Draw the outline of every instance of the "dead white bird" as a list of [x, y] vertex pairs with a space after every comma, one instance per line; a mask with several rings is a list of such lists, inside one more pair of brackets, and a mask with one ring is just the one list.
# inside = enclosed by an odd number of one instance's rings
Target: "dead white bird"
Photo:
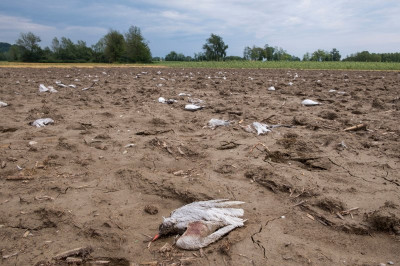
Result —
[[219, 199], [213, 200], [196, 202], [186, 205], [173, 211], [169, 217], [164, 219], [163, 223], [159, 226], [159, 233], [151, 240], [154, 241], [161, 236], [173, 234], [184, 234], [177, 240], [176, 245], [180, 248], [188, 250], [195, 250], [205, 247], [218, 240], [235, 228], [244, 226], [245, 219], [239, 218], [244, 215], [244, 210], [236, 208], [224, 208], [234, 205], [242, 204], [245, 202], [237, 201], [227, 201], [227, 199]]
[[320, 103], [309, 99], [304, 99], [306, 100], [303, 100], [301, 104], [305, 106], [311, 106], [320, 105]]

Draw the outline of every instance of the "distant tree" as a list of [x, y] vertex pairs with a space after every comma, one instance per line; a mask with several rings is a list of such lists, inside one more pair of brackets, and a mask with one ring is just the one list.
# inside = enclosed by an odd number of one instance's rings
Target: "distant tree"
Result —
[[74, 43], [69, 38], [63, 37], [62, 36], [60, 45], [58, 58], [64, 61], [71, 62], [75, 61], [77, 58], [77, 50]]
[[105, 55], [105, 48], [106, 46], [105, 39], [104, 37], [100, 39], [96, 44], [92, 45], [91, 49], [92, 51], [92, 56], [91, 61], [96, 62], [107, 62]]
[[29, 33], [22, 33], [21, 32], [20, 37], [16, 42], [16, 44], [24, 48], [29, 51], [34, 52], [39, 47], [38, 43], [42, 41], [41, 40], [40, 37], [35, 35], [31, 32], [27, 32]]
[[165, 61], [178, 61], [177, 58], [178, 54], [174, 51], [172, 51], [167, 55], [165, 57]]
[[23, 48], [16, 45], [12, 45], [9, 50], [8, 52], [7, 59], [9, 61], [20, 61], [21, 59], [21, 51]]
[[311, 60], [311, 56], [309, 52], [307, 52], [307, 53], [303, 55], [303, 57], [302, 61], [310, 61]]
[[298, 57], [292, 55], [290, 59], [290, 61], [300, 61], [302, 60]]
[[206, 61], [207, 59], [206, 55], [204, 54], [206, 53], [198, 52], [200, 53], [195, 53], [194, 56], [194, 60], [197, 61]]
[[[382, 55], [384, 55], [385, 54], [380, 54], [370, 53], [367, 51], [364, 51], [353, 54], [344, 59], [343, 61], [349, 61], [368, 62], [381, 62], [382, 60]], [[385, 59], [385, 56], [384, 57]]]
[[331, 54], [328, 52], [321, 49], [318, 49], [318, 50], [312, 53], [310, 60], [313, 61], [332, 61], [331, 58]]
[[39, 45], [37, 44], [42, 41], [41, 40], [39, 36], [34, 35], [31, 31], [27, 33], [21, 33], [19, 38], [16, 42], [17, 45], [22, 48], [21, 57], [22, 61], [32, 62], [39, 61], [42, 55], [42, 51]]
[[43, 52], [41, 62], [54, 62], [54, 54], [49, 47], [46, 46], [43, 50]]
[[247, 60], [251, 60], [251, 56], [252, 50], [249, 46], [246, 46], [244, 49], [243, 54], [243, 58]]
[[225, 59], [225, 61], [241, 61], [246, 60], [242, 57], [238, 56], [226, 56]]
[[269, 61], [273, 60], [273, 56], [275, 51], [275, 48], [270, 46], [269, 47], [267, 43], [264, 47], [265, 51], [265, 59], [266, 57], [267, 61]]
[[60, 50], [60, 43], [57, 37], [54, 37], [52, 41], [51, 49], [54, 54], [58, 54]]
[[207, 39], [205, 44], [203, 45], [203, 49], [205, 53], [207, 60], [210, 60], [219, 61], [224, 59], [226, 55], [226, 50], [228, 49], [228, 45], [225, 45], [224, 41], [223, 41], [222, 37], [219, 36], [214, 34], [210, 34], [212, 35]]
[[109, 33], [104, 36], [105, 44], [104, 54], [107, 61], [111, 63], [115, 62], [120, 61], [124, 51], [125, 46], [125, 42], [124, 37], [122, 34], [115, 30], [110, 30]]
[[275, 47], [274, 49], [273, 60], [276, 61], [290, 61], [292, 58], [292, 56], [286, 52], [287, 51], [280, 47]]
[[260, 47], [257, 47], [253, 45], [253, 48], [252, 46], [250, 56], [251, 60], [253, 60], [262, 61], [265, 57], [266, 59], [266, 53], [264, 49]]
[[185, 56], [184, 54], [180, 53], [176, 53], [175, 51], [171, 51], [168, 55], [165, 56], [165, 61], [192, 61], [193, 59], [193, 58], [189, 56]]
[[135, 26], [131, 26], [128, 31], [125, 35], [125, 40], [126, 46], [125, 55], [128, 61], [131, 62], [151, 62], [152, 57], [151, 54], [150, 47], [149, 49], [148, 44], [145, 40], [141, 33], [141, 32], [140, 28]]
[[75, 44], [76, 57], [79, 61], [88, 62], [92, 57], [92, 51], [88, 46], [87, 48], [86, 42], [83, 41], [78, 39], [77, 44]]
[[336, 48], [333, 48], [330, 53], [330, 54], [332, 61], [340, 61], [341, 57], [340, 53], [339, 52]]

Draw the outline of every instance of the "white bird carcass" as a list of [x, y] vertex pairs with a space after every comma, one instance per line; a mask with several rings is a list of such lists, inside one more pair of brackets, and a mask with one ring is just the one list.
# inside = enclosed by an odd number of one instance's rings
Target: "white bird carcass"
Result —
[[242, 204], [245, 202], [237, 201], [228, 201], [224, 199], [213, 200], [196, 202], [191, 203], [173, 211], [170, 217], [164, 219], [163, 223], [159, 226], [159, 233], [151, 240], [154, 241], [161, 236], [172, 234], [184, 234], [175, 242], [177, 247], [187, 250], [195, 250], [205, 247], [218, 240], [235, 228], [244, 226], [245, 221], [241, 218], [244, 214], [244, 210], [236, 208], [225, 208], [234, 205]]

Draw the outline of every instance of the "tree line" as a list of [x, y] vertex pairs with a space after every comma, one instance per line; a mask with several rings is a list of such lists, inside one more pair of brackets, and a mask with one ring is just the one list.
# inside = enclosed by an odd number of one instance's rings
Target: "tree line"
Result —
[[[64, 37], [53, 39], [50, 47], [45, 47], [43, 50], [39, 45], [41, 38], [30, 32], [26, 33], [21, 33], [19, 38], [14, 45], [6, 43], [0, 43], [0, 61], [47, 62], [97, 62], [112, 63], [116, 62], [127, 63], [161, 61], [211, 61], [242, 60], [265, 61], [341, 61], [340, 53], [335, 47], [330, 51], [319, 49], [311, 53], [307, 52], [302, 59], [292, 55], [282, 48], [276, 46], [274, 47], [267, 44], [262, 47], [254, 46], [245, 46], [243, 53], [243, 57], [237, 56], [227, 56], [228, 45], [223, 41], [222, 37], [215, 34], [211, 34], [202, 47], [202, 51], [194, 54], [194, 57], [188, 56], [172, 51], [163, 58], [159, 57], [152, 57], [148, 43], [144, 38], [139, 27], [131, 26], [125, 34], [115, 30], [111, 30], [95, 44], [88, 47], [84, 41], [79, 40], [75, 43], [68, 38]], [[345, 57], [342, 61], [381, 62], [400, 62], [400, 53], [384, 53], [380, 54], [364, 51]]]
[[89, 48], [85, 41], [79, 40], [75, 43], [68, 38], [64, 37], [58, 38], [54, 37], [50, 47], [45, 47], [43, 50], [39, 45], [41, 38], [31, 32], [25, 33], [21, 33], [19, 38], [14, 45], [4, 43], [0, 43], [0, 60], [31, 62], [102, 62], [106, 63], [123, 62], [129, 63], [142, 62], [151, 62], [152, 58], [150, 49], [139, 28], [135, 26], [131, 26], [125, 34], [115, 30], [111, 30], [96, 43]]

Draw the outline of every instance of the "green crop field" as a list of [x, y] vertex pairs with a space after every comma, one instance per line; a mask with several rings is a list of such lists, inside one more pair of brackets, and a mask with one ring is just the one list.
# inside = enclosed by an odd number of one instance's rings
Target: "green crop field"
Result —
[[195, 68], [255, 68], [278, 69], [306, 69], [329, 70], [400, 70], [400, 63], [367, 62], [326, 62], [304, 61], [271, 61], [267, 62], [255, 61], [224, 61], [218, 62], [214, 61], [192, 62], [169, 62], [166, 61], [162, 62], [154, 62], [155, 65], [170, 67]]
[[15, 67], [20, 68], [27, 67], [40, 68], [59, 67], [63, 68], [74, 67], [151, 67], [200, 68], [214, 68], [218, 69], [227, 68], [272, 69], [292, 69], [337, 70], [381, 70], [400, 71], [400, 63], [368, 62], [326, 62], [304, 61], [271, 61], [267, 62], [253, 61], [222, 61], [218, 62], [214, 61], [190, 62], [178, 62], [170, 61], [156, 62], [148, 64], [135, 64], [115, 63], [111, 64], [101, 63], [32, 63], [10, 62], [4, 62], [0, 62], [0, 67]]

